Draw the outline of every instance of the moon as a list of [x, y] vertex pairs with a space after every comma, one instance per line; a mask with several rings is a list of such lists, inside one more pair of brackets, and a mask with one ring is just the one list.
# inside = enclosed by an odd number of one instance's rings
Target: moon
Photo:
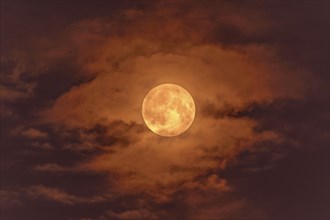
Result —
[[195, 117], [195, 105], [194, 101], [192, 97], [187, 90], [182, 87], [175, 84], [161, 84], [151, 89], [148, 93], [144, 99], [142, 106], [142, 115], [145, 122], [149, 129], [153, 132], [159, 135], [167, 137], [171, 137], [179, 135], [186, 131], [191, 125]]

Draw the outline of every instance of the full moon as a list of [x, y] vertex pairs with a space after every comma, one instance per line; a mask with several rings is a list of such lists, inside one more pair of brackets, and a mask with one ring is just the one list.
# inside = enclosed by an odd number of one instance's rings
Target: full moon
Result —
[[150, 90], [144, 99], [142, 107], [142, 112], [143, 118], [146, 124], [150, 130], [159, 135], [168, 137], [175, 136], [179, 135], [186, 131], [191, 125], [194, 119], [195, 115], [195, 106], [194, 101], [192, 97], [187, 90], [178, 85], [172, 84], [163, 84], [158, 86], [157, 86]]

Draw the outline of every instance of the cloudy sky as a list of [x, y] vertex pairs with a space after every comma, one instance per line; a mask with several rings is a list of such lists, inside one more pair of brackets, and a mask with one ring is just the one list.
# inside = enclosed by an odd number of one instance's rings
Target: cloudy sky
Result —
[[[106, 1], [1, 1], [1, 82], [0, 86], [1, 116], [1, 219], [16, 220], [44, 219], [83, 220], [131, 219], [241, 220], [264, 219], [329, 219], [329, 46], [329, 1]], [[162, 83], [174, 83], [186, 88], [195, 100], [196, 116], [192, 126], [183, 134], [172, 138], [158, 136], [149, 130], [143, 120], [141, 110], [143, 99], [152, 88]]]

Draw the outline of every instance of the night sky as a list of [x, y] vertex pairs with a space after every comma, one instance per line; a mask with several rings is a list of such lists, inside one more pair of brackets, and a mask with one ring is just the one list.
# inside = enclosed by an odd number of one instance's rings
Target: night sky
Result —
[[[330, 1], [99, 1], [1, 1], [1, 80], [0, 87], [1, 109], [0, 193], [1, 203], [0, 220], [93, 220], [124, 219], [200, 220], [262, 220], [313, 220], [330, 219], [329, 184], [329, 143]], [[185, 133], [174, 137], [162, 137], [149, 130], [143, 120], [141, 108], [145, 95], [154, 87], [164, 83], [178, 84], [188, 90], [196, 103], [196, 116], [192, 125]]]

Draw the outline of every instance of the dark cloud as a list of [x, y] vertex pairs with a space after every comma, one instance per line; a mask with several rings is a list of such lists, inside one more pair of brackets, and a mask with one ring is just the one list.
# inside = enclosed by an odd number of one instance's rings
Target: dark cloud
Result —
[[[329, 84], [329, 1], [279, 2], [191, 2], [187, 3], [158, 1], [154, 3], [144, 1], [100, 2], [81, 1], [27, 2], [1, 2], [1, 177], [1, 216], [5, 219], [183, 219], [325, 219], [329, 217]], [[145, 95], [153, 86], [170, 82], [183, 85], [195, 98], [197, 113], [193, 125], [184, 135], [170, 139], [164, 139], [149, 132], [141, 116], [141, 104]]]

